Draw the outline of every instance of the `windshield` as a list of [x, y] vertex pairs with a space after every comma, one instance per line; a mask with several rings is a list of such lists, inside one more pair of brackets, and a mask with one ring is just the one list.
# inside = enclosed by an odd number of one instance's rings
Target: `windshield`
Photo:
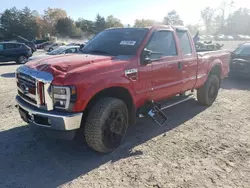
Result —
[[60, 47], [46, 54], [51, 55], [57, 55], [63, 53], [67, 48], [64, 47]]
[[250, 45], [242, 45], [234, 51], [234, 54], [237, 55], [250, 56]]
[[82, 50], [82, 52], [86, 53], [90, 53], [105, 55], [110, 55], [114, 56], [123, 55], [135, 55], [137, 51], [137, 50], [145, 36], [148, 30], [148, 29], [144, 28], [140, 29], [141, 28], [125, 28], [121, 29], [114, 29], [106, 30], [100, 33], [96, 36], [90, 41], [87, 44]]

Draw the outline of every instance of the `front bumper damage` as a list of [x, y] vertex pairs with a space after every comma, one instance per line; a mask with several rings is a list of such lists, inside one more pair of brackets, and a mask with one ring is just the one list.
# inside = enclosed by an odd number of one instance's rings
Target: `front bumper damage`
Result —
[[16, 96], [17, 107], [18, 107], [20, 115], [25, 122], [34, 124], [38, 126], [43, 127], [54, 130], [63, 131], [69, 131], [79, 129], [81, 125], [82, 115], [82, 113], [72, 113], [60, 112], [52, 110], [53, 111], [48, 111], [42, 110], [24, 101], [20, 96]]

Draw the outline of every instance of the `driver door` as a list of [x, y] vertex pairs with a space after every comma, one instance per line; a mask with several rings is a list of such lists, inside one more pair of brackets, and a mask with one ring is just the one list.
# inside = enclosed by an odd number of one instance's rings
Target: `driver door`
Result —
[[152, 100], [158, 101], [177, 94], [180, 92], [183, 85], [182, 82], [182, 72], [180, 69], [179, 64], [182, 59], [182, 57], [176, 44], [177, 38], [172, 30], [158, 30], [153, 33], [151, 38], [148, 44], [147, 44], [146, 48], [154, 52], [161, 52], [163, 55], [150, 55], [150, 59], [153, 59], [151, 66], [151, 70], [149, 74], [151, 74], [152, 90]]

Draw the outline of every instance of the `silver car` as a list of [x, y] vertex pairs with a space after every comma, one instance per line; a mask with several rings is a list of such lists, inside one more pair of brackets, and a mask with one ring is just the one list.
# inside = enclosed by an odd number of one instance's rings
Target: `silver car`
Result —
[[80, 48], [79, 46], [63, 46], [59, 47], [54, 50], [43, 55], [39, 55], [35, 56], [29, 58], [29, 61], [34, 60], [40, 59], [42, 58], [49, 57], [54, 55], [58, 55], [72, 53], [78, 53]]
[[53, 44], [46, 46], [45, 46], [44, 50], [50, 52], [57, 48], [61, 46], [64, 46], [66, 44], [62, 43], [53, 43]]

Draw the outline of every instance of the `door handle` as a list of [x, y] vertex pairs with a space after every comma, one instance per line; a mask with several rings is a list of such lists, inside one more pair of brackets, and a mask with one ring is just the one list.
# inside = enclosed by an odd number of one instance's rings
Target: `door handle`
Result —
[[183, 66], [183, 62], [178, 62], [178, 69], [181, 70], [182, 70]]

